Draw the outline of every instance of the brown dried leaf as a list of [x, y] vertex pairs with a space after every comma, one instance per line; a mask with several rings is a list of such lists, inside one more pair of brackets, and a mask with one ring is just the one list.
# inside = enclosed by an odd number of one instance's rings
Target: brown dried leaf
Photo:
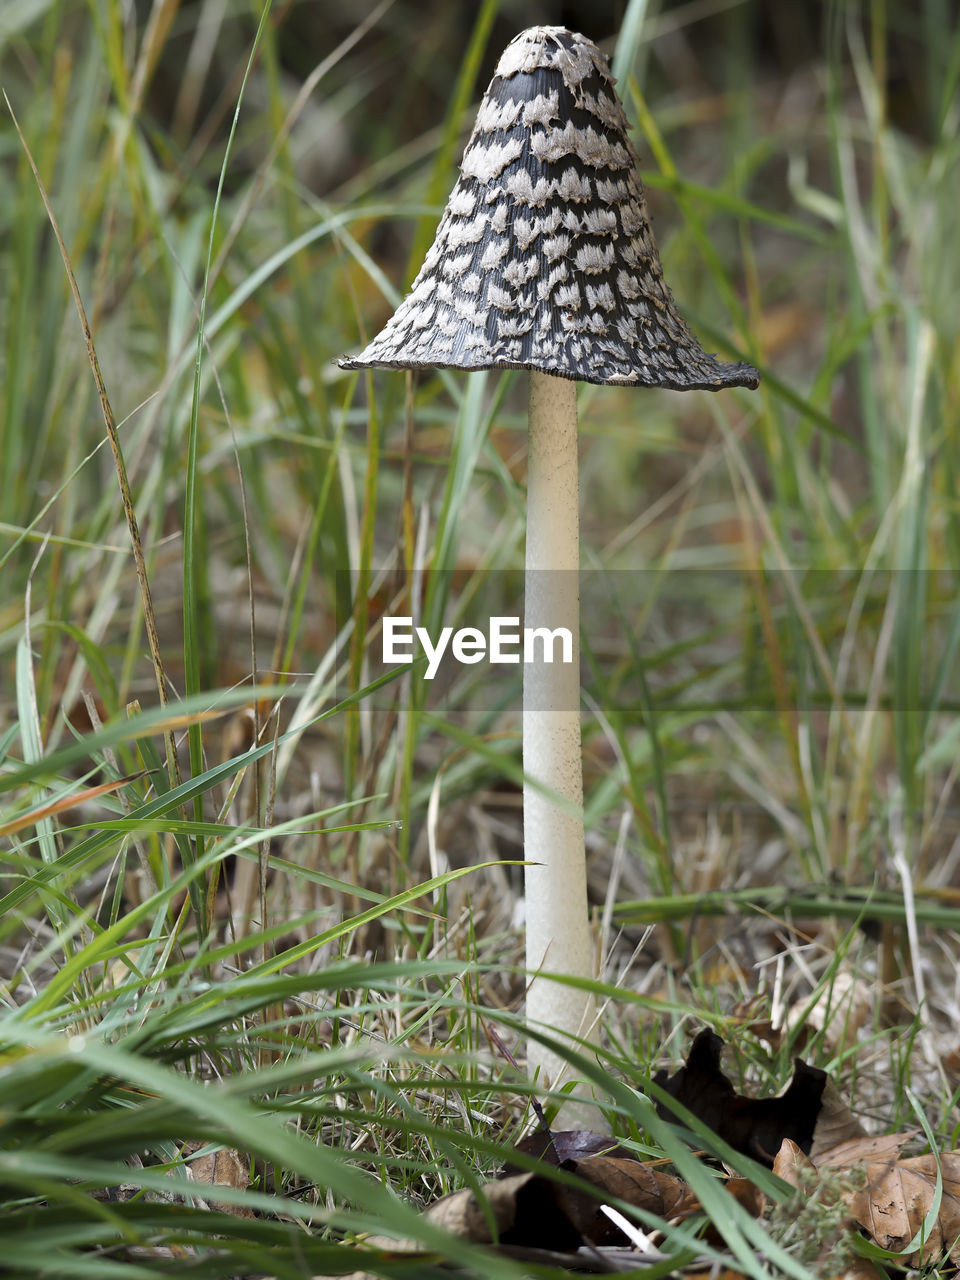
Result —
[[[693, 1041], [685, 1064], [672, 1076], [661, 1070], [653, 1080], [692, 1112], [734, 1149], [771, 1167], [784, 1139], [790, 1138], [806, 1151], [811, 1147], [827, 1077], [822, 1070], [795, 1059], [793, 1080], [780, 1097], [753, 1099], [736, 1093], [732, 1084], [719, 1068], [723, 1040], [707, 1027]], [[658, 1101], [657, 1112], [666, 1119], [672, 1119], [670, 1111]]]
[[[815, 1164], [820, 1169], [864, 1170], [865, 1186], [849, 1194], [850, 1213], [881, 1247], [895, 1251], [905, 1249], [920, 1230], [933, 1204], [937, 1181], [937, 1158], [932, 1154], [905, 1159], [898, 1158], [903, 1145], [919, 1131], [914, 1130], [882, 1137], [852, 1139], [816, 1156]], [[942, 1200], [937, 1218], [921, 1249], [915, 1250], [905, 1259], [907, 1265], [917, 1267], [947, 1254], [954, 1263], [960, 1260], [960, 1150], [940, 1156], [942, 1176]]]
[[896, 1160], [903, 1145], [917, 1134], [920, 1130], [914, 1129], [896, 1134], [856, 1138], [844, 1141], [831, 1148], [825, 1150], [813, 1158], [813, 1162], [819, 1167], [827, 1167], [835, 1169], [860, 1167], [872, 1163], [892, 1162]]
[[816, 1172], [816, 1164], [796, 1143], [789, 1139], [785, 1139], [774, 1161], [773, 1172], [796, 1189], [800, 1189]]
[[[624, 1160], [613, 1157], [596, 1157], [569, 1164], [572, 1170], [608, 1195], [667, 1220], [676, 1221], [701, 1211], [702, 1206], [690, 1187], [681, 1179], [657, 1167], [641, 1163], [634, 1159]], [[588, 1198], [583, 1206], [588, 1212], [588, 1216], [576, 1220], [586, 1239], [596, 1245], [613, 1245], [622, 1242], [623, 1238], [619, 1230], [601, 1211], [597, 1202]], [[761, 1217], [765, 1206], [765, 1196], [749, 1179], [729, 1178], [723, 1186], [752, 1216]]]
[[468, 1188], [444, 1197], [429, 1207], [425, 1215], [437, 1225], [454, 1234], [475, 1243], [492, 1243], [491, 1217], [500, 1242], [536, 1248], [540, 1247], [574, 1251], [582, 1242], [582, 1236], [573, 1219], [585, 1215], [586, 1209], [579, 1201], [590, 1201], [586, 1193], [577, 1193], [535, 1172], [527, 1172], [484, 1184], [483, 1191], [485, 1205], [481, 1204], [474, 1192]]
[[[886, 1164], [867, 1164], [867, 1187], [853, 1198], [851, 1208], [858, 1221], [884, 1249], [899, 1250], [907, 1246], [921, 1228], [932, 1206], [937, 1182], [937, 1161], [933, 1153]], [[947, 1255], [953, 1263], [960, 1259], [960, 1150], [940, 1156], [942, 1179], [942, 1199], [937, 1217], [921, 1249], [915, 1251], [907, 1258], [907, 1266], [918, 1267]]]
[[[427, 1217], [447, 1231], [477, 1244], [489, 1244], [496, 1237], [502, 1245], [573, 1252], [586, 1240], [596, 1245], [623, 1244], [623, 1234], [600, 1209], [601, 1200], [587, 1191], [569, 1187], [534, 1171], [512, 1175], [483, 1185], [484, 1206], [470, 1188], [458, 1191], [434, 1203], [427, 1211]], [[670, 1173], [641, 1163], [635, 1157], [589, 1156], [579, 1160], [566, 1160], [561, 1167], [583, 1179], [611, 1199], [615, 1198], [662, 1217], [671, 1218], [695, 1212], [700, 1206], [684, 1182]]]
[[860, 1140], [866, 1136], [864, 1128], [851, 1111], [848, 1104], [841, 1097], [832, 1081], [827, 1077], [820, 1100], [820, 1110], [815, 1124], [812, 1143], [808, 1153], [814, 1161], [823, 1152], [851, 1140]]
[[617, 1197], [662, 1217], [672, 1217], [690, 1194], [687, 1184], [669, 1172], [640, 1162], [633, 1158], [627, 1159], [609, 1156], [594, 1156], [570, 1163], [568, 1167], [580, 1177], [612, 1197]]
[[812, 1273], [830, 1280], [886, 1280], [878, 1273], [869, 1269], [861, 1273], [853, 1262], [853, 1239], [857, 1236], [858, 1225], [849, 1203], [859, 1184], [847, 1170], [833, 1171], [829, 1177], [794, 1143], [785, 1141], [774, 1162], [774, 1173], [789, 1183], [797, 1194], [774, 1208], [773, 1218], [795, 1234], [799, 1228], [801, 1241], [817, 1255], [815, 1262], [810, 1256], [802, 1258], [811, 1266]]
[[798, 1001], [786, 1014], [785, 1026], [794, 1033], [803, 1027], [822, 1032], [825, 1043], [835, 1048], [850, 1048], [856, 1044], [858, 1032], [870, 1015], [876, 999], [875, 987], [853, 973], [841, 969], [811, 1008], [807, 1000]]
[[[570, 1163], [564, 1166], [609, 1196], [666, 1219], [688, 1215], [701, 1207], [685, 1182], [670, 1173], [642, 1163], [634, 1158], [624, 1159], [616, 1157], [597, 1156]], [[625, 1240], [620, 1230], [601, 1210], [599, 1201], [583, 1193], [566, 1205], [568, 1212], [586, 1239], [597, 1245], [621, 1244]]]
[[[218, 1151], [196, 1157], [187, 1164], [187, 1176], [196, 1182], [213, 1188], [222, 1186], [245, 1191], [249, 1187], [248, 1162], [234, 1149], [225, 1148]], [[239, 1218], [250, 1219], [255, 1217], [253, 1210], [244, 1205], [218, 1200], [218, 1205], [223, 1211]], [[195, 1148], [199, 1150], [199, 1144], [186, 1144]], [[217, 1198], [212, 1194], [211, 1199]]]
[[727, 1179], [724, 1185], [726, 1190], [753, 1217], [758, 1218], [762, 1216], [766, 1207], [766, 1197], [759, 1187], [747, 1178], [732, 1176]]

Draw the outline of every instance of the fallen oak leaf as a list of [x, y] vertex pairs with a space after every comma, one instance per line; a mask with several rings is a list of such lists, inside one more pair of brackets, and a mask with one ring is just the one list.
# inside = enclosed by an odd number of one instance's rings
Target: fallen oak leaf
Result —
[[[557, 1192], [570, 1190], [536, 1172], [527, 1172], [483, 1183], [479, 1197], [470, 1187], [448, 1194], [430, 1205], [423, 1215], [430, 1223], [459, 1238], [474, 1244], [510, 1246], [533, 1250], [544, 1249], [573, 1256], [582, 1243], [582, 1236], [568, 1215], [570, 1201], [562, 1202]], [[422, 1260], [440, 1261], [419, 1239], [371, 1235], [363, 1237], [362, 1248], [369, 1257], [420, 1255]], [[372, 1273], [360, 1270], [350, 1273], [347, 1280], [373, 1280]], [[333, 1280], [329, 1277], [315, 1277], [314, 1280]]]
[[699, 1209], [699, 1204], [687, 1183], [677, 1176], [662, 1169], [643, 1163], [632, 1157], [628, 1159], [609, 1156], [598, 1156], [570, 1162], [563, 1166], [609, 1196], [621, 1199], [637, 1207], [643, 1208], [660, 1217], [669, 1218], [688, 1212], [690, 1207]]
[[819, 1169], [864, 1169], [865, 1185], [851, 1197], [850, 1209], [857, 1221], [882, 1248], [898, 1253], [906, 1250], [922, 1231], [933, 1206], [937, 1189], [939, 1165], [942, 1194], [938, 1212], [919, 1248], [914, 1249], [903, 1259], [907, 1266], [918, 1267], [947, 1256], [953, 1264], [960, 1261], [960, 1151], [951, 1151], [938, 1156], [932, 1153], [904, 1159], [898, 1158], [900, 1149], [918, 1131], [914, 1130], [881, 1138], [847, 1142], [819, 1157], [816, 1162]]
[[[610, 1136], [587, 1130], [552, 1131], [540, 1129], [522, 1139], [514, 1150], [575, 1174], [612, 1199], [617, 1199], [665, 1219], [688, 1216], [702, 1208], [686, 1183], [675, 1175], [648, 1163], [641, 1162], [635, 1153], [619, 1144]], [[567, 1200], [567, 1210], [585, 1238], [595, 1245], [615, 1245], [624, 1243], [623, 1235], [606, 1214], [599, 1200], [585, 1195]], [[505, 1176], [520, 1170], [509, 1162], [504, 1167]]]
[[[641, 1162], [634, 1157], [627, 1159], [611, 1156], [598, 1156], [565, 1163], [562, 1167], [584, 1179], [605, 1195], [671, 1223], [679, 1222], [703, 1211], [700, 1200], [684, 1180], [655, 1165]], [[582, 1197], [568, 1210], [586, 1239], [596, 1246], [616, 1245], [624, 1241], [619, 1229], [606, 1213], [606, 1206], [589, 1197]], [[754, 1217], [761, 1217], [765, 1206], [765, 1197], [758, 1187], [745, 1178], [730, 1178], [723, 1183], [724, 1189]]]
[[[896, 1134], [847, 1141], [811, 1160], [792, 1144], [785, 1142], [774, 1164], [774, 1172], [807, 1195], [818, 1194], [822, 1203], [842, 1199], [851, 1224], [861, 1228], [882, 1248], [901, 1255], [903, 1264], [917, 1268], [945, 1256], [954, 1262], [960, 1261], [960, 1156], [958, 1150], [939, 1156], [942, 1190], [941, 1200], [935, 1219], [925, 1226], [936, 1196], [938, 1157], [932, 1153], [900, 1160], [899, 1154], [904, 1144], [918, 1133], [916, 1129]], [[826, 1196], [816, 1187], [816, 1180], [844, 1174], [853, 1176], [832, 1183]], [[920, 1247], [904, 1253], [926, 1228], [927, 1234]]]
[[[792, 1140], [807, 1154], [814, 1148], [819, 1123], [826, 1122], [831, 1139], [864, 1132], [843, 1102], [824, 1071], [795, 1058], [793, 1078], [782, 1095], [770, 1098], [752, 1098], [738, 1094], [719, 1066], [724, 1040], [707, 1027], [694, 1038], [685, 1065], [671, 1076], [664, 1069], [657, 1073], [652, 1082], [684, 1106], [732, 1148], [770, 1167], [785, 1138]], [[674, 1119], [669, 1106], [658, 1099], [655, 1109], [663, 1119]]]
[[594, 1245], [616, 1245], [624, 1242], [622, 1233], [601, 1210], [602, 1199], [618, 1200], [665, 1219], [691, 1215], [701, 1208], [685, 1182], [666, 1171], [645, 1165], [633, 1157], [593, 1156], [563, 1162], [558, 1168], [579, 1178], [595, 1191], [533, 1171], [508, 1175], [482, 1185], [479, 1197], [471, 1187], [453, 1193], [431, 1204], [425, 1215], [432, 1223], [461, 1238], [477, 1244], [499, 1244], [573, 1253], [585, 1240]]
[[[426, 1210], [427, 1219], [455, 1235], [478, 1244], [493, 1243], [495, 1239], [501, 1243], [574, 1252], [582, 1242], [582, 1234], [573, 1220], [584, 1213], [575, 1191], [535, 1172], [527, 1172], [482, 1184], [483, 1204], [472, 1189], [466, 1188], [439, 1199]], [[586, 1192], [579, 1195], [588, 1200]]]
[[[662, 1069], [653, 1081], [701, 1120], [732, 1148], [771, 1167], [784, 1138], [791, 1138], [804, 1152], [810, 1149], [827, 1074], [796, 1059], [794, 1077], [784, 1094], [780, 1097], [755, 1099], [737, 1094], [727, 1076], [719, 1068], [724, 1041], [711, 1028], [705, 1028], [695, 1037], [685, 1064], [671, 1077]], [[673, 1118], [669, 1109], [662, 1101], [656, 1103], [658, 1114], [665, 1119]]]
[[[666, 1220], [687, 1217], [701, 1210], [700, 1202], [683, 1180], [670, 1173], [643, 1163], [632, 1157], [625, 1159], [612, 1156], [596, 1156], [577, 1161], [568, 1161], [562, 1167], [577, 1175], [611, 1199], [616, 1199]], [[618, 1226], [604, 1213], [601, 1201], [586, 1194], [570, 1202], [568, 1210], [585, 1238], [595, 1245], [611, 1245], [624, 1243], [624, 1237]]]

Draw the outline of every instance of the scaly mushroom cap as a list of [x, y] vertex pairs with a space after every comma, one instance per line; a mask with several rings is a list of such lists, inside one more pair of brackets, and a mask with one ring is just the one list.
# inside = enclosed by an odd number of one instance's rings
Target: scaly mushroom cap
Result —
[[439, 224], [434, 242], [409, 294], [383, 330], [359, 355], [338, 361], [342, 368], [521, 368], [589, 382], [715, 390], [728, 386], [757, 387], [758, 372], [746, 363], [726, 364], [705, 353], [679, 316], [664, 280], [622, 107], [607, 60], [589, 39], [560, 27], [533, 27], [516, 36], [503, 54], [481, 106], [461, 164], [461, 174]]

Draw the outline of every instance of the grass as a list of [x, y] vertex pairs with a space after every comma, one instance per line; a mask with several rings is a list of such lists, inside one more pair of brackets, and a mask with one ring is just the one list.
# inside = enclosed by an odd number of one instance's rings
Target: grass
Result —
[[[491, 1175], [528, 1118], [531, 1089], [488, 1033], [522, 1051], [518, 683], [469, 667], [437, 689], [377, 666], [378, 618], [419, 608], [431, 628], [515, 608], [523, 546], [523, 388], [517, 375], [346, 377], [332, 363], [384, 320], [414, 273], [454, 176], [458, 144], [511, 23], [495, 2], [478, 6], [472, 28], [395, 0], [306, 42], [294, 10], [157, 4], [143, 29], [113, 4], [40, 0], [0, 14], [0, 80], [23, 132], [0, 131], [0, 815], [0, 962], [0, 1151], [5, 1265], [19, 1276], [316, 1275], [355, 1268], [349, 1245], [362, 1232], [414, 1238], [472, 1274], [490, 1275], [490, 1259], [440, 1234], [418, 1211], [439, 1195]], [[914, 6], [829, 4], [821, 31], [801, 21], [808, 54], [781, 76], [759, 54], [751, 3], [684, 25], [683, 12], [628, 4], [616, 59], [670, 286], [707, 345], [760, 367], [761, 390], [710, 397], [582, 388], [586, 814], [606, 999], [602, 1057], [582, 1061], [618, 1133], [688, 1173], [709, 1209], [718, 1189], [652, 1111], [642, 1091], [651, 1069], [680, 1060], [695, 1022], [709, 1020], [732, 1046], [739, 1085], [766, 1093], [786, 1083], [795, 1051], [825, 1067], [878, 1132], [915, 1124], [912, 1088], [944, 1149], [956, 1145], [956, 803], [960, 377], [955, 300], [960, 282], [954, 230], [960, 45], [935, 0]], [[230, 1214], [230, 1186], [203, 1195], [185, 1173], [197, 1143], [237, 1149], [250, 1170], [258, 1218]], [[102, 372], [104, 409], [28, 148], [61, 233]], [[766, 1227], [736, 1216], [717, 1224], [746, 1274], [758, 1274]], [[844, 1038], [837, 1030], [848, 977], [865, 990], [863, 1020]], [[150, 602], [137, 578], [116, 460], [126, 472]], [[382, 1253], [368, 1264], [378, 1275], [430, 1274], [430, 1264]], [[775, 1263], [783, 1274], [808, 1274], [785, 1244]], [[674, 1228], [663, 1248], [683, 1251], [691, 1233]], [[504, 1258], [498, 1275], [530, 1273]]]

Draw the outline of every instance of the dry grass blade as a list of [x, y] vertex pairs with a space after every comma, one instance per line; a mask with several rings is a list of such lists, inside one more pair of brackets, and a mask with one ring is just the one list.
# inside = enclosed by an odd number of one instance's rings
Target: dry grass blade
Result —
[[86, 788], [35, 809], [5, 823], [0, 823], [0, 837], [9, 836], [20, 830], [27, 828], [44, 819], [117, 791], [145, 775], [141, 773], [127, 776], [94, 787]]

